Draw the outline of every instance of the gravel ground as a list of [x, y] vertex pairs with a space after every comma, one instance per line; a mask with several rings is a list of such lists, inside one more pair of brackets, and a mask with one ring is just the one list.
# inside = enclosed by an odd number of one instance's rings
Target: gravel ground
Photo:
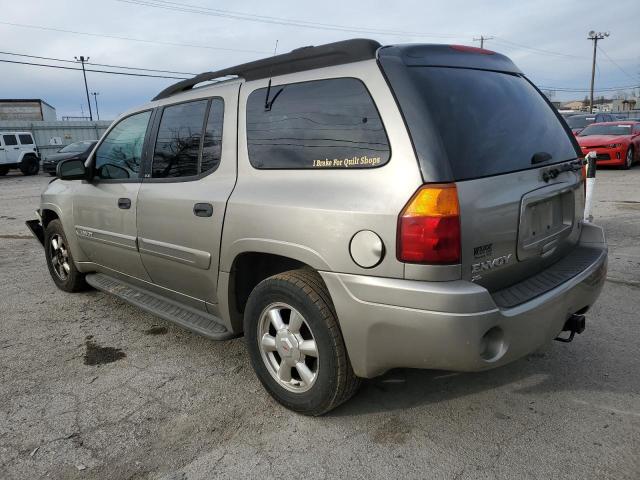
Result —
[[70, 295], [57, 290], [48, 275], [41, 247], [29, 234], [23, 222], [31, 215], [50, 177], [0, 176], [0, 479], [66, 478], [155, 479], [266, 478], [290, 477], [504, 479], [523, 478], [640, 479], [640, 337], [638, 323], [640, 308], [640, 167], [628, 171], [608, 170], [599, 172], [595, 208], [596, 221], [605, 227], [610, 245], [609, 279], [599, 300], [587, 317], [587, 331], [571, 344], [552, 343], [529, 357], [497, 370], [473, 374], [410, 370], [398, 370], [366, 383], [354, 399], [322, 418], [308, 418], [290, 413], [271, 400], [253, 374], [241, 339], [220, 343], [208, 341], [96, 291]]

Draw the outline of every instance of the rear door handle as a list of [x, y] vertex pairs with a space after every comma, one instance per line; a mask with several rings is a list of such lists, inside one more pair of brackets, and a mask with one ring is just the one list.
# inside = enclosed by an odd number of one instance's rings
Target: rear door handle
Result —
[[196, 203], [193, 208], [193, 212], [196, 216], [203, 217], [211, 217], [213, 214], [213, 207], [211, 204], [207, 203]]
[[21, 148], [19, 147], [14, 147], [15, 150], [19, 150]]
[[131, 206], [131, 200], [128, 198], [119, 198], [118, 201], [118, 207], [121, 209], [129, 209]]

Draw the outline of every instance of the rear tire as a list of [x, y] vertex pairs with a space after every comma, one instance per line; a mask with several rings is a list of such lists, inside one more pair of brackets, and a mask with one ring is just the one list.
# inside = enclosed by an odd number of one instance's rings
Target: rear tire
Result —
[[313, 271], [301, 269], [286, 272], [267, 278], [254, 288], [246, 305], [244, 319], [244, 333], [252, 365], [260, 381], [273, 398], [286, 407], [301, 414], [316, 416], [326, 413], [352, 397], [362, 381], [355, 376], [349, 360], [334, 308], [327, 290], [318, 274]]
[[88, 289], [84, 274], [78, 271], [74, 263], [72, 255], [64, 232], [60, 220], [56, 219], [51, 221], [47, 226], [45, 230], [45, 241], [44, 243], [45, 255], [50, 274], [54, 282], [59, 289], [68, 292], [76, 292]]
[[38, 174], [40, 166], [37, 157], [31, 155], [24, 157], [22, 161], [19, 166], [20, 171], [26, 176], [29, 176]]
[[0, 176], [5, 176], [8, 172], [9, 171], [9, 167], [4, 166], [0, 166]]

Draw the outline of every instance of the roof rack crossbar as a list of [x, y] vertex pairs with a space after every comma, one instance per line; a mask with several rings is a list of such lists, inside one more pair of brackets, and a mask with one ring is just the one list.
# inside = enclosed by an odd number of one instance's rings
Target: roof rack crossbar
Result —
[[323, 45], [298, 48], [288, 53], [275, 56], [212, 72], [201, 73], [190, 79], [183, 80], [166, 88], [152, 99], [159, 100], [193, 89], [197, 84], [227, 76], [238, 76], [248, 81], [318, 68], [343, 64], [375, 58], [376, 52], [380, 44], [374, 40], [362, 39], [352, 39]]

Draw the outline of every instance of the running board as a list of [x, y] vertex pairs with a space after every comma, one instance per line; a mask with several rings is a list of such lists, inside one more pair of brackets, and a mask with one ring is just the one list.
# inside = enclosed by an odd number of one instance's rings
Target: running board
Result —
[[177, 303], [153, 293], [101, 273], [86, 274], [86, 282], [97, 289], [115, 296], [156, 316], [174, 323], [182, 327], [214, 340], [226, 340], [237, 336], [227, 330], [219, 318]]

